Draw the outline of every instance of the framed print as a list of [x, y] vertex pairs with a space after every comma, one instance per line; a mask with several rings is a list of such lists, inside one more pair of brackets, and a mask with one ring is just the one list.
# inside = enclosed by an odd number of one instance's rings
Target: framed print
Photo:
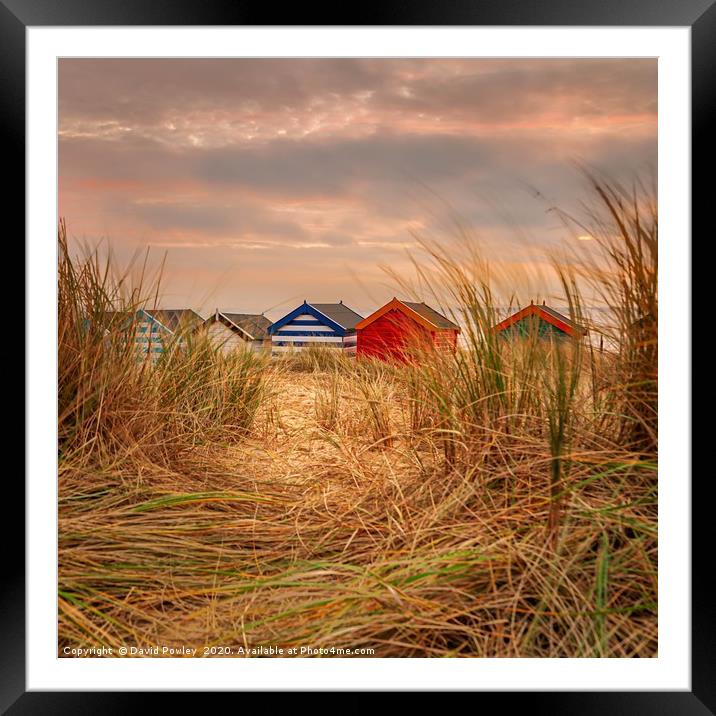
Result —
[[691, 282], [692, 172], [710, 158], [699, 150], [713, 107], [710, 67], [716, 14], [709, 0], [688, 3], [524, 8], [520, 3], [397, 13], [388, 7], [358, 24], [267, 26], [218, 3], [203, 9], [33, 3], [0, 7], [8, 161], [26, 173], [27, 355], [27, 566], [3, 595], [8, 621], [4, 706], [11, 713], [104, 709], [133, 709], [138, 691], [482, 691], [552, 712], [706, 713], [715, 708], [709, 670], [712, 641], [700, 535], [709, 486], [691, 477]]

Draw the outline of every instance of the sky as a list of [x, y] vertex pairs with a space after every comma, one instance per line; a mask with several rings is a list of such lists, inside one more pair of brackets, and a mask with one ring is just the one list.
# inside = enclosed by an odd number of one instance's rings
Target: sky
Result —
[[261, 313], [275, 320], [302, 301], [330, 302], [342, 300], [364, 316], [401, 291], [385, 269], [407, 277], [413, 272], [410, 256], [421, 256], [417, 236], [452, 246], [459, 225], [466, 226], [490, 262], [519, 269], [539, 268], [548, 253], [578, 240], [549, 207], [577, 213], [587, 190], [578, 163], [622, 181], [657, 170], [657, 62], [651, 59], [513, 59], [60, 59], [59, 64], [59, 214], [66, 219], [72, 246], [98, 246], [123, 267], [148, 248], [151, 267], [165, 260], [159, 305], [166, 308], [191, 307], [206, 316], [216, 310]]

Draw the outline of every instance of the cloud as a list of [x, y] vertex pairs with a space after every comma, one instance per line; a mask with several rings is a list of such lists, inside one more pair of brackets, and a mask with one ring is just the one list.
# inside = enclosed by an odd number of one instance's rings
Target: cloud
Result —
[[61, 129], [66, 132], [120, 133], [127, 130], [163, 137], [165, 141], [185, 141], [189, 135], [211, 142], [284, 135], [305, 136], [305, 132], [341, 132], [351, 134], [397, 123], [430, 132], [433, 124], [529, 126], [539, 122], [558, 127], [576, 121], [604, 118], [613, 123], [615, 119], [653, 115], [656, 110], [656, 61], [632, 59], [528, 60], [304, 59], [281, 60], [273, 59], [62, 59], [59, 64]]
[[657, 65], [656, 60], [280, 59], [62, 59], [59, 63], [59, 147], [60, 209], [80, 236], [106, 236], [127, 249], [147, 244], [168, 249], [175, 258], [172, 291], [180, 294], [184, 284], [189, 304], [198, 289], [195, 277], [218, 279], [227, 266], [241, 274], [226, 294], [240, 286], [247, 302], [270, 304], [271, 285], [282, 295], [305, 294], [308, 287], [348, 296], [356, 274], [376, 288], [381, 263], [410, 268], [404, 251], [414, 246], [414, 232], [435, 237], [457, 232], [456, 220], [469, 227], [495, 256], [528, 261], [525, 244], [543, 250], [558, 245], [564, 231], [549, 207], [575, 208], [585, 189], [574, 164], [577, 160], [622, 179], [656, 164]]
[[211, 183], [249, 185], [265, 191], [283, 192], [287, 190], [298, 194], [339, 193], [352, 185], [381, 181], [403, 181], [407, 178], [429, 182], [444, 176], [462, 176], [470, 172], [484, 171], [494, 162], [495, 152], [485, 141], [437, 135], [426, 137], [402, 136], [388, 132], [360, 139], [316, 141], [278, 140], [258, 148], [245, 148], [199, 151], [191, 154], [192, 172], [201, 179]]
[[354, 243], [354, 238], [349, 235], [332, 234], [330, 235], [323, 235], [321, 238], [323, 242], [330, 246], [346, 246], [350, 245]]

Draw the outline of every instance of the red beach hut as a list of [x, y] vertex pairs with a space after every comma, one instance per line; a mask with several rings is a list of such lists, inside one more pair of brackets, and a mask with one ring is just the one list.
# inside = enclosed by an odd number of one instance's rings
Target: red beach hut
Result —
[[392, 359], [405, 360], [410, 347], [427, 348], [455, 351], [460, 328], [454, 323], [434, 309], [423, 303], [408, 302], [393, 298], [392, 300], [356, 325], [357, 337], [357, 355], [374, 357], [386, 360]]

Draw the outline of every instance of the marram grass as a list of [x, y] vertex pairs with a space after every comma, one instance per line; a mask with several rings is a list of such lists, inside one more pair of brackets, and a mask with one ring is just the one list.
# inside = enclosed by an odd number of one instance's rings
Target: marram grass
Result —
[[[495, 321], [489, 281], [431, 246], [437, 267], [429, 280], [450, 294], [465, 339], [456, 354], [428, 353], [404, 364], [377, 364], [314, 351], [271, 362], [248, 354], [224, 357], [198, 341], [152, 365], [138, 362], [117, 329], [104, 332], [102, 316], [112, 310], [132, 311], [152, 296], [131, 291], [94, 257], [84, 261], [71, 258], [61, 226], [59, 286], [59, 650], [104, 647], [203, 647], [292, 647], [372, 649], [375, 657], [651, 657], [657, 655], [657, 457], [655, 447], [655, 335], [627, 336], [637, 304], [656, 314], [655, 283], [647, 240], [656, 233], [647, 216], [638, 221], [639, 240], [622, 234], [638, 224], [607, 191], [611, 272], [598, 273], [598, 285], [617, 310], [627, 300], [629, 313], [615, 320], [613, 350], [601, 352], [586, 345], [500, 340], [488, 330]], [[567, 272], [562, 284], [579, 319], [579, 293]]]

